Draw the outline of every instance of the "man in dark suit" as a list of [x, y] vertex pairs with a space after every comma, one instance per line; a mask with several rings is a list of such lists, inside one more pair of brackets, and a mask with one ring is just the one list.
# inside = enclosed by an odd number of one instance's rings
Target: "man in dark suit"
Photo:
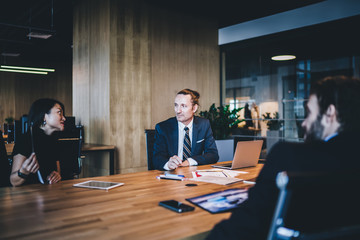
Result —
[[158, 123], [155, 128], [155, 139], [153, 155], [153, 160], [155, 168], [159, 170], [172, 170], [178, 167], [215, 163], [218, 159], [218, 153], [210, 125], [209, 120], [194, 116], [199, 106], [199, 93], [189, 89], [184, 89], [177, 93], [175, 100], [175, 109], [176, 117], [170, 118], [168, 120]]
[[314, 83], [310, 91], [310, 96], [307, 104], [308, 114], [302, 125], [305, 131], [305, 143], [291, 143], [281, 142], [274, 146], [267, 158], [265, 164], [258, 177], [255, 186], [249, 190], [249, 198], [234, 211], [230, 218], [219, 223], [212, 230], [206, 239], [266, 239], [270, 226], [279, 192], [275, 181], [277, 173], [284, 171], [336, 171], [352, 169], [360, 169], [360, 159], [358, 151], [360, 144], [360, 129], [358, 121], [360, 117], [360, 80], [341, 76], [326, 78]]

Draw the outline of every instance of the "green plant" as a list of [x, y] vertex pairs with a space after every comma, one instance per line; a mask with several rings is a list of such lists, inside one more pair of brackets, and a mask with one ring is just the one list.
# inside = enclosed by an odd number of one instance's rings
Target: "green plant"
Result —
[[238, 108], [231, 111], [229, 105], [223, 106], [215, 107], [215, 104], [212, 104], [209, 109], [209, 111], [201, 111], [199, 114], [200, 116], [205, 118], [209, 120], [213, 132], [214, 138], [219, 140], [228, 138], [231, 134], [231, 129], [236, 128], [240, 122], [244, 121], [244, 119], [239, 119], [239, 111], [243, 108]]
[[270, 112], [266, 112], [266, 113], [262, 115], [265, 120], [266, 118], [266, 123], [268, 127], [269, 130], [278, 130], [282, 127], [284, 122], [283, 120], [279, 120], [279, 114], [278, 112], [274, 112], [273, 115], [273, 117], [270, 116], [271, 113]]
[[5, 118], [6, 123], [9, 124], [13, 124], [14, 120], [14, 118], [12, 117], [9, 117]]

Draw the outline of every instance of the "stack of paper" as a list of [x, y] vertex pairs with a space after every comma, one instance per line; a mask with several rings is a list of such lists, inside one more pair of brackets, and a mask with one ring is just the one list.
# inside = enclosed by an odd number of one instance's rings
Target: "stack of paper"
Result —
[[247, 172], [219, 169], [209, 169], [207, 170], [199, 170], [192, 172], [193, 178], [189, 179], [190, 180], [197, 181], [206, 182], [224, 185], [242, 181], [242, 179], [236, 178], [234, 177], [242, 173], [247, 173]]
[[239, 171], [230, 170], [218, 169], [208, 169], [206, 170], [198, 170], [194, 172], [192, 172], [193, 178], [205, 176], [212, 176], [225, 177], [229, 177], [233, 178], [238, 175], [243, 173], [247, 173], [249, 172]]
[[190, 180], [204, 182], [219, 184], [224, 185], [232, 184], [233, 183], [243, 181], [242, 179], [236, 178], [227, 177], [209, 176], [205, 176], [201, 177], [193, 178], [189, 179]]

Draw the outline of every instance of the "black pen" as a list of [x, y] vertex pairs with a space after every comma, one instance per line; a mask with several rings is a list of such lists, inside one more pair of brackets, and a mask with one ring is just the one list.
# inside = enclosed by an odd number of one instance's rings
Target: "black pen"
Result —
[[185, 179], [183, 178], [175, 178], [163, 176], [158, 176], [155, 178], [160, 179], [173, 180], [182, 181]]

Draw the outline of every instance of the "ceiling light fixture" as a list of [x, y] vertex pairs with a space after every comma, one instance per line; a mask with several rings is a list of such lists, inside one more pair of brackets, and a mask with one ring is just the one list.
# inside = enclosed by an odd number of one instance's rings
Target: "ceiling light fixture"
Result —
[[9, 72], [24, 73], [38, 74], [47, 75], [48, 73], [49, 72], [35, 71], [20, 70], [12, 69], [6, 69], [0, 68], [0, 71]]
[[26, 70], [35, 71], [51, 72], [55, 72], [55, 69], [41, 68], [27, 67], [13, 66], [1, 65], [1, 68], [12, 69]]
[[292, 60], [296, 58], [296, 56], [294, 55], [279, 55], [271, 57], [272, 60], [277, 61], [283, 61]]
[[53, 35], [49, 33], [48, 34], [44, 33], [36, 32], [29, 32], [31, 33], [27, 34], [27, 37], [31, 38], [46, 39], [50, 38]]
[[6, 57], [16, 57], [20, 56], [20, 53], [7, 53], [3, 52], [2, 54], [1, 52], [1, 56]]

